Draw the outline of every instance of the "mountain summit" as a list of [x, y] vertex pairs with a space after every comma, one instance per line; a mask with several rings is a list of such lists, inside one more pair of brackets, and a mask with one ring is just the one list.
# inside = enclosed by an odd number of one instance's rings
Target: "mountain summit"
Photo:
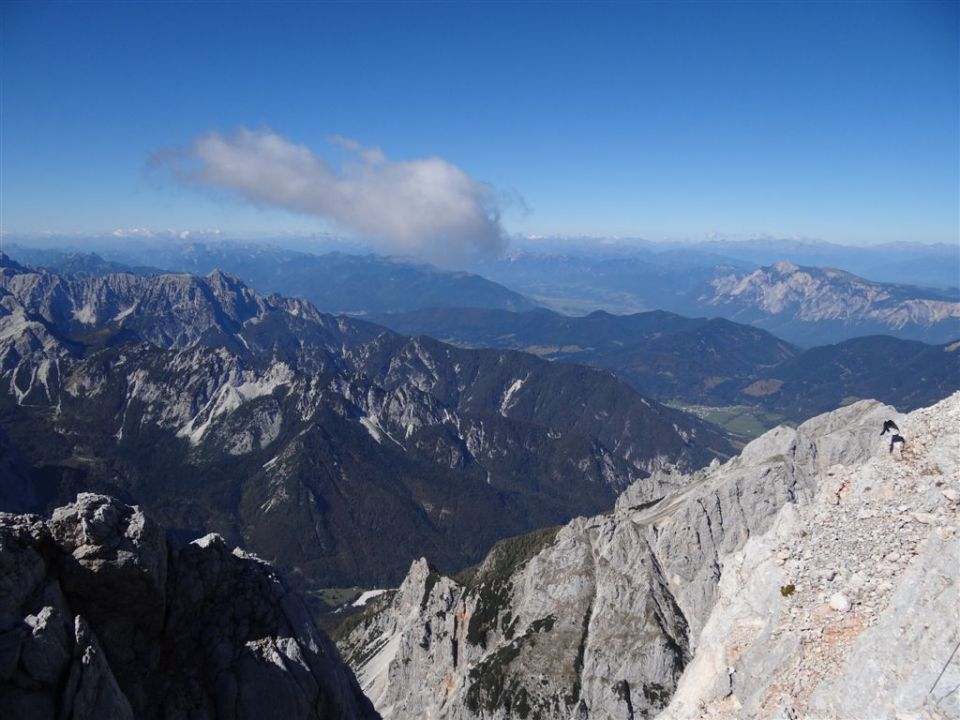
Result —
[[705, 308], [742, 322], [750, 322], [801, 344], [817, 344], [845, 339], [850, 336], [850, 328], [855, 328], [858, 334], [895, 333], [900, 337], [931, 342], [946, 342], [960, 338], [960, 303], [944, 293], [909, 286], [869, 281], [847, 272], [829, 268], [802, 267], [786, 261], [749, 272], [733, 272], [714, 278], [698, 300]]

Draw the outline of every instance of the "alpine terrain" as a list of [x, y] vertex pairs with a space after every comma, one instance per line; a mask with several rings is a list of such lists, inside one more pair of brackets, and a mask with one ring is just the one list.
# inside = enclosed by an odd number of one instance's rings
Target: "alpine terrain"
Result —
[[[795, 429], [780, 426], [747, 445], [738, 457], [688, 475], [668, 477], [678, 489], [655, 504], [628, 488], [612, 512], [500, 542], [477, 568], [452, 578], [435, 571], [424, 558], [414, 563], [399, 590], [382, 596], [340, 629], [339, 645], [365, 691], [385, 718], [704, 718], [956, 718], [960, 712], [960, 660], [954, 654], [960, 641], [960, 594], [958, 585], [960, 474], [960, 392], [935, 405], [905, 415], [874, 401], [864, 401], [811, 419]], [[908, 442], [892, 451], [879, 429], [893, 418]]]
[[230, 550], [220, 536], [210, 534], [184, 547], [168, 542], [161, 528], [139, 510], [106, 496], [82, 493], [73, 504], [55, 509], [49, 518], [0, 513], [0, 717], [99, 720], [235, 718], [239, 720], [280, 717], [296, 720], [373, 720], [377, 715], [329, 639], [315, 627], [303, 602], [268, 564], [238, 549]]
[[[724, 435], [694, 417], [647, 400], [603, 370], [553, 363], [516, 351], [459, 349], [428, 338], [408, 338], [369, 323], [322, 314], [307, 302], [257, 294], [232, 275], [64, 275], [30, 269], [4, 259], [0, 274], [0, 440], [10, 449], [3, 472], [24, 491], [0, 494], [8, 511], [43, 511], [72, 500], [78, 491], [104, 492], [141, 505], [184, 539], [214, 531], [322, 586], [397, 583], [412, 557], [429, 554], [438, 565], [452, 571], [477, 560], [500, 538], [608, 509], [621, 490], [666, 466], [693, 470], [734, 451]], [[649, 480], [650, 498], [660, 492]]]

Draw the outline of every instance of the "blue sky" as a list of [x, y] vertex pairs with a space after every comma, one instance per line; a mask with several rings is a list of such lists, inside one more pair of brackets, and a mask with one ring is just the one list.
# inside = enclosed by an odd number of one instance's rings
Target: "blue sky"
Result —
[[[399, 163], [437, 156], [445, 161], [429, 187], [467, 176], [465, 202], [501, 209], [500, 227], [508, 233], [702, 239], [712, 233], [735, 237], [800, 236], [854, 244], [893, 241], [958, 242], [958, 91], [958, 3], [691, 3], [273, 4], [183, 3], [51, 4], [3, 3], [0, 54], [2, 81], [2, 204], [4, 232], [105, 232], [117, 228], [221, 228], [228, 234], [325, 231], [397, 234], [389, 216], [365, 225], [356, 214], [395, 201], [396, 184], [422, 166]], [[271, 138], [311, 150], [307, 164], [330, 160], [332, 192], [347, 192], [337, 164], [360, 156], [328, 141], [336, 134], [382, 150], [388, 160], [367, 173], [379, 188], [352, 214], [323, 196], [328, 186], [294, 197], [257, 186], [278, 171], [276, 155], [245, 185], [227, 177], [227, 166], [210, 167], [196, 140], [214, 131], [236, 153], [240, 127], [264, 142]], [[293, 185], [314, 177], [311, 171], [283, 179]]]

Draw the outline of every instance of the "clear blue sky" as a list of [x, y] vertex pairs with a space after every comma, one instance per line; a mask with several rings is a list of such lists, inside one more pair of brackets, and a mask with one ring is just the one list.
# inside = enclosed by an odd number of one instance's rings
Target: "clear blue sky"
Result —
[[148, 158], [162, 148], [185, 145], [204, 132], [265, 128], [325, 155], [330, 135], [350, 136], [398, 161], [436, 155], [502, 192], [522, 195], [529, 212], [515, 203], [504, 210], [503, 226], [512, 233], [702, 238], [712, 231], [734, 236], [802, 236], [849, 243], [893, 241], [958, 242], [958, 2], [728, 3], [229, 4], [223, 3], [13, 4], [1, 4], [3, 230], [7, 232], [100, 232], [119, 227], [221, 228], [230, 233], [324, 230], [324, 220], [182, 187], [165, 175], [146, 171]]

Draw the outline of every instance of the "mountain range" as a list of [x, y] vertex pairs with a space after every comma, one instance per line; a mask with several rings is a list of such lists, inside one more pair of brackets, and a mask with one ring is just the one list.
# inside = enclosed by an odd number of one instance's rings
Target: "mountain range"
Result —
[[484, 263], [480, 272], [524, 294], [544, 306], [567, 315], [581, 315], [600, 310], [620, 315], [652, 310], [664, 310], [688, 316], [724, 317], [771, 331], [789, 342], [807, 347], [878, 333], [935, 343], [946, 343], [960, 338], [960, 295], [956, 289], [936, 289], [869, 281], [845, 271], [780, 262], [764, 267], [706, 252], [676, 250], [623, 255], [517, 252]]
[[523, 313], [471, 308], [440, 308], [377, 316], [376, 321], [404, 334], [427, 335], [463, 346], [520, 349], [553, 360], [587, 364], [607, 369], [642, 393], [665, 403], [720, 408], [745, 406], [757, 408], [752, 414], [764, 430], [783, 419], [798, 422], [861, 398], [875, 398], [906, 410], [928, 405], [960, 389], [960, 356], [958, 343], [933, 345], [886, 336], [866, 336], [803, 351], [760, 328], [723, 319], [689, 318], [661, 311], [616, 316], [599, 310], [583, 317], [571, 317], [541, 309]]
[[636, 238], [594, 237], [516, 237], [511, 241], [512, 252], [616, 258], [639, 258], [657, 262], [667, 259], [695, 264], [728, 264], [753, 269], [786, 261], [801, 266], [836, 268], [872, 281], [904, 284], [957, 291], [959, 289], [960, 245], [944, 243], [927, 244], [908, 242], [889, 242], [866, 245], [847, 245], [810, 238], [783, 238], [765, 237], [736, 239], [720, 237], [704, 240], [670, 240], [652, 241]]
[[[140, 274], [155, 274], [161, 271], [205, 274], [218, 269], [234, 274], [262, 293], [276, 293], [308, 300], [322, 311], [363, 316], [446, 307], [470, 307], [524, 311], [543, 306], [576, 317], [598, 310], [620, 315], [659, 309], [693, 317], [722, 317], [768, 330], [791, 343], [811, 347], [877, 333], [938, 344], [960, 339], [960, 289], [930, 288], [867, 280], [844, 270], [779, 262], [764, 266], [721, 254], [710, 245], [652, 250], [643, 248], [543, 253], [516, 251], [476, 264], [478, 274], [440, 269], [406, 259], [334, 252], [318, 254], [262, 244], [224, 241], [192, 242], [172, 241], [104, 247], [104, 257], [70, 251], [13, 246], [9, 249], [24, 262], [62, 272], [108, 273], [126, 270]], [[941, 257], [931, 249], [926, 255]]]
[[359, 255], [336, 252], [317, 254], [261, 244], [232, 242], [171, 242], [141, 248], [136, 245], [113, 250], [108, 258], [93, 253], [12, 246], [7, 252], [26, 264], [48, 268], [56, 272], [102, 275], [119, 272], [154, 274], [165, 272], [205, 274], [218, 270], [236, 275], [262, 293], [278, 293], [307, 300], [324, 312], [361, 315], [448, 305], [524, 310], [534, 308], [536, 304], [520, 294], [476, 274], [444, 270], [422, 263], [372, 255]]
[[843, 271], [827, 268], [802, 267], [789, 263], [781, 262], [749, 272], [735, 272], [715, 277], [698, 300], [701, 305], [712, 308], [725, 317], [754, 324], [806, 346], [849, 338], [853, 328], [858, 335], [890, 333], [906, 339], [946, 342], [960, 338], [960, 304], [954, 294], [902, 285], [872, 282]]
[[693, 469], [734, 451], [728, 439], [711, 425], [643, 397], [605, 371], [552, 362], [516, 351], [460, 349], [428, 338], [409, 338], [363, 321], [323, 314], [306, 301], [260, 295], [231, 275], [65, 275], [29, 269], [3, 257], [0, 272], [0, 427], [19, 461], [3, 472], [31, 489], [25, 506], [1, 508], [16, 511], [49, 509], [88, 489], [141, 504], [185, 539], [212, 531], [297, 571], [310, 586], [396, 583], [412, 557], [428, 553], [450, 571], [476, 561], [499, 538], [607, 508], [622, 489], [667, 465]]

